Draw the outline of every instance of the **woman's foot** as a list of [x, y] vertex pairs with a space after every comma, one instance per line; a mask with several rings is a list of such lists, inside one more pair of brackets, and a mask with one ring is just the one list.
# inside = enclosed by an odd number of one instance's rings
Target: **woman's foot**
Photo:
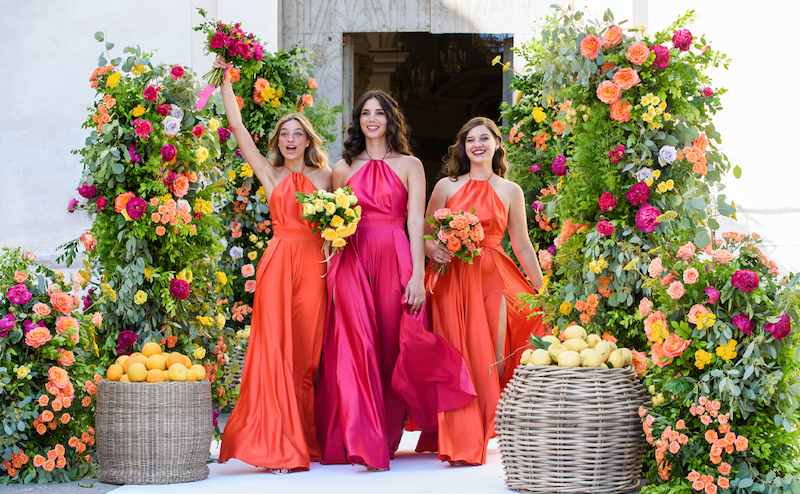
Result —
[[453, 460], [449, 461], [449, 462], [452, 467], [475, 466], [473, 464], [463, 461], [451, 461]]
[[275, 469], [269, 469], [269, 472], [276, 475], [280, 475], [287, 474], [291, 472], [291, 470], [286, 468], [277, 468]]
[[367, 467], [367, 471], [374, 472], [384, 472], [389, 470], [389, 468], [381, 468]]

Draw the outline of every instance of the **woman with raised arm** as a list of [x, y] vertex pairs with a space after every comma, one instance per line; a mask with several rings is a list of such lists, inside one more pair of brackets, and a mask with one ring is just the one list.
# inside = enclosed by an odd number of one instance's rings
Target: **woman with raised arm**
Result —
[[[315, 427], [314, 383], [320, 356], [327, 297], [322, 239], [302, 217], [302, 207], [296, 201], [295, 192], [309, 193], [317, 189], [331, 190], [331, 176], [325, 153], [320, 149], [321, 140], [303, 114], [288, 114], [279, 120], [269, 141], [270, 159], [262, 156], [245, 127], [226, 71], [221, 91], [227, 118], [240, 150], [267, 194], [274, 234], [258, 265], [249, 343], [243, 371], [240, 395], [223, 433], [220, 462], [236, 458], [253, 465], [268, 468], [273, 473], [308, 470], [310, 461], [319, 461], [321, 455]], [[227, 67], [222, 58], [216, 58], [213, 67]]]
[[382, 91], [368, 91], [355, 104], [342, 159], [333, 166], [333, 188], [351, 186], [363, 211], [357, 229], [340, 255], [334, 257], [328, 275], [329, 304], [323, 344], [322, 370], [317, 393], [317, 422], [324, 463], [359, 463], [374, 471], [386, 471], [399, 443], [408, 410], [423, 430], [435, 432], [437, 424], [436, 412], [461, 406], [476, 396], [470, 386], [466, 366], [455, 348], [429, 331], [424, 306], [424, 210], [426, 182], [421, 162], [410, 154], [404, 117], [391, 97]]
[[[474, 208], [485, 233], [485, 239], [479, 243], [483, 253], [475, 257], [472, 265], [453, 258], [447, 247], [432, 239], [426, 240], [426, 251], [433, 263], [450, 263], [447, 273], [440, 278], [428, 300], [432, 330], [454, 344], [461, 352], [469, 368], [478, 398], [456, 410], [447, 411], [439, 415], [439, 458], [456, 466], [485, 464], [488, 440], [494, 435], [494, 417], [501, 390], [519, 362], [520, 348], [525, 346], [531, 333], [542, 335], [544, 331], [540, 316], [528, 319], [531, 311], [523, 308], [516, 295], [521, 292], [535, 293], [542, 286], [542, 273], [528, 234], [523, 191], [518, 185], [504, 178], [508, 167], [498, 128], [492, 120], [484, 117], [476, 117], [467, 122], [459, 132], [456, 142], [450, 147], [443, 170], [446, 177], [440, 180], [435, 187], [427, 208], [428, 216], [442, 208], [469, 212]], [[500, 244], [507, 228], [514, 253], [533, 283], [529, 282], [503, 250]], [[494, 370], [492, 365], [509, 355], [508, 359]]]

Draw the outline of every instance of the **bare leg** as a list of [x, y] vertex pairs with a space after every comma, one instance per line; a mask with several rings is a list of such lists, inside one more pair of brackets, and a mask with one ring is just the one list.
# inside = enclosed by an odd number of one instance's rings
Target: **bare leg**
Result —
[[498, 376], [503, 376], [505, 371], [505, 361], [503, 360], [505, 357], [505, 346], [507, 330], [507, 305], [505, 296], [502, 296], [499, 312], [497, 337], [495, 361], [500, 362], [497, 366]]

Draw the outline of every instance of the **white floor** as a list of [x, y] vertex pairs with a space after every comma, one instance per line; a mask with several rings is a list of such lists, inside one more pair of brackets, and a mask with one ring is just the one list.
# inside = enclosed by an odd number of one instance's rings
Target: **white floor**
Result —
[[[367, 472], [363, 466], [311, 464], [311, 471], [280, 475], [269, 474], [265, 469], [254, 467], [237, 460], [232, 460], [224, 464], [210, 463], [210, 476], [202, 481], [192, 483], [148, 486], [142, 485], [126, 485], [114, 490], [114, 494], [157, 493], [225, 494], [230, 493], [245, 494], [263, 492], [273, 494], [293, 493], [338, 494], [368, 493], [373, 494], [401, 493], [405, 494], [424, 493], [492, 494], [497, 493], [507, 494], [512, 492], [505, 487], [502, 467], [495, 439], [490, 441], [486, 465], [474, 467], [453, 467], [439, 461], [434, 454], [418, 454], [413, 451], [419, 434], [406, 432], [388, 472]], [[212, 443], [212, 457], [218, 457], [219, 451], [217, 443]]]

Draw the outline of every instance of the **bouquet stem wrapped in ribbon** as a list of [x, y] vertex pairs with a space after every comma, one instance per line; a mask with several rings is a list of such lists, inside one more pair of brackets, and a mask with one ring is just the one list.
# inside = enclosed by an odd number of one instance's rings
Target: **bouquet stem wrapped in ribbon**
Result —
[[353, 193], [352, 188], [348, 186], [331, 192], [320, 190], [305, 194], [297, 191], [297, 202], [301, 204], [303, 209], [302, 218], [314, 224], [314, 232], [320, 231], [325, 243], [323, 249], [327, 252], [332, 246], [332, 251], [325, 260], [326, 263], [338, 250], [342, 250], [347, 243], [346, 238], [354, 234], [361, 217], [361, 207], [357, 205], [358, 199]]
[[[447, 247], [451, 254], [467, 263], [472, 264], [474, 257], [482, 254], [482, 250], [479, 245], [486, 235], [473, 207], [470, 213], [463, 211], [453, 212], [447, 208], [441, 208], [426, 220], [436, 227], [436, 235], [425, 235], [424, 239], [433, 239]], [[425, 291], [431, 293], [440, 276], [446, 273], [448, 264], [432, 262], [427, 265], [425, 277]]]

